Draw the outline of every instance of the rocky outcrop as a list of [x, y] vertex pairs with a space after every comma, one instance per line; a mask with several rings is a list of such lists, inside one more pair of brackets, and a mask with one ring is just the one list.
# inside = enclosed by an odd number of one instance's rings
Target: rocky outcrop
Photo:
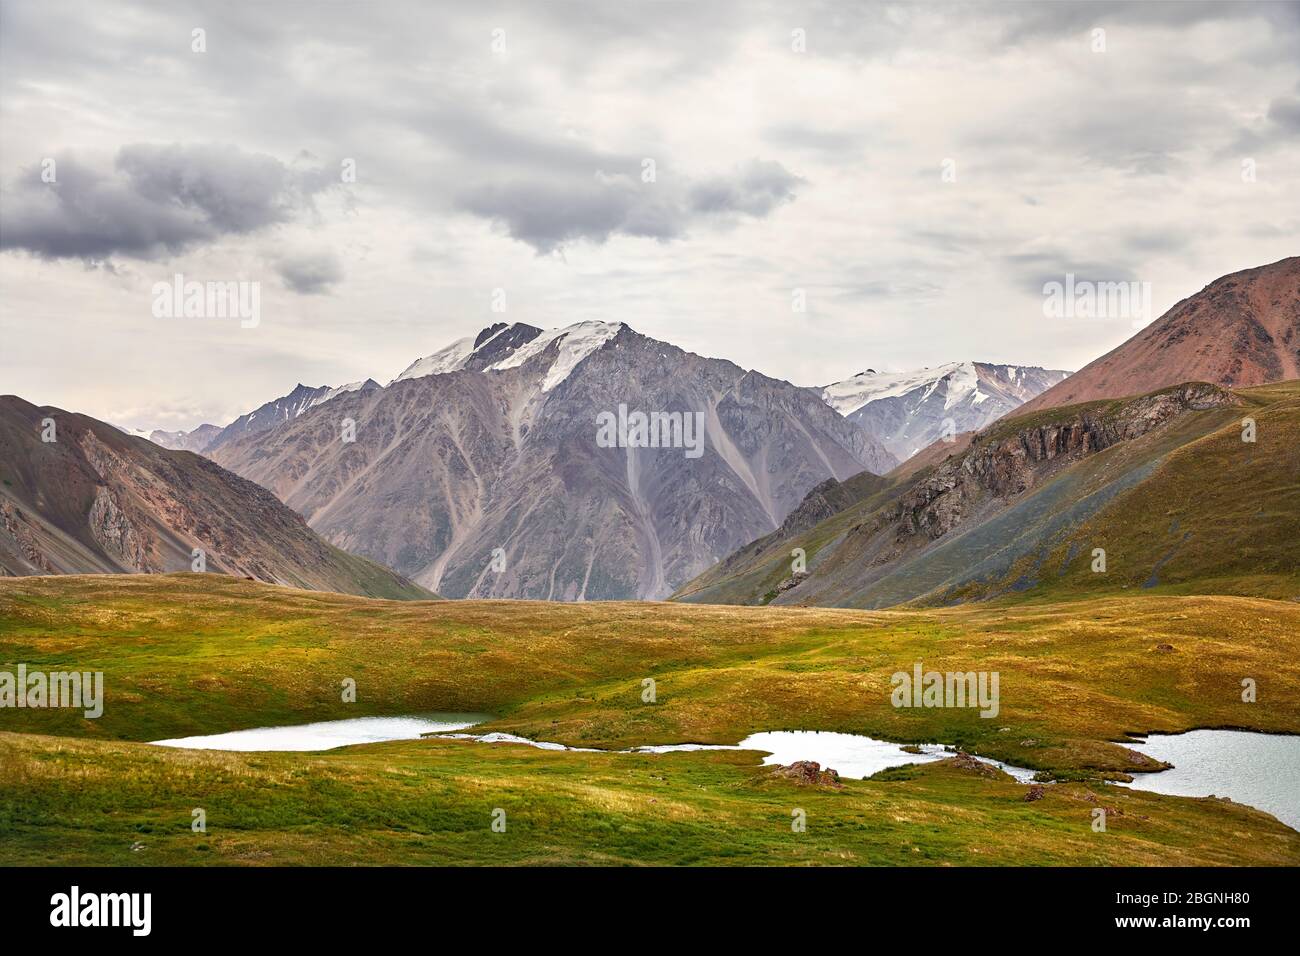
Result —
[[843, 481], [830, 478], [814, 487], [787, 516], [776, 533], [780, 537], [792, 537], [801, 533], [888, 486], [889, 482], [877, 474], [865, 472]]
[[779, 594], [798, 586], [804, 579], [809, 576], [805, 573], [796, 573], [779, 583], [776, 589]]
[[473, 342], [473, 352], [461, 362], [459, 368], [481, 371], [507, 358], [542, 334], [543, 330], [537, 327], [522, 323], [507, 325], [503, 323], [496, 323], [480, 332]]
[[963, 752], [959, 752], [954, 755], [938, 762], [937, 766], [945, 766], [969, 774], [989, 779], [1001, 779], [1009, 776], [994, 766]]
[[947, 461], [900, 499], [897, 505], [885, 515], [884, 523], [899, 523], [899, 541], [909, 536], [922, 536], [933, 540], [949, 533], [968, 517], [974, 505], [990, 497], [1005, 498], [1022, 494], [1060, 465], [1099, 452], [1119, 442], [1135, 440], [1185, 412], [1242, 404], [1240, 398], [1216, 386], [1203, 383], [1190, 383], [1162, 392], [1121, 403], [1081, 407], [1070, 416], [1041, 421], [1011, 419], [976, 441], [964, 455]]
[[832, 497], [842, 484], [834, 478], [829, 478], [813, 488], [783, 522], [779, 530], [783, 534], [795, 534], [812, 527], [821, 521], [837, 513], [839, 509], [832, 502]]
[[796, 761], [790, 765], [776, 767], [770, 774], [775, 777], [792, 781], [800, 786], [819, 786], [837, 789], [842, 788], [838, 772], [831, 768], [822, 769], [820, 764], [815, 761]]
[[128, 516], [115, 499], [113, 492], [105, 485], [98, 485], [87, 521], [91, 535], [101, 548], [128, 569], [137, 572], [157, 572], [163, 570], [150, 559], [150, 548], [133, 526]]
[[[50, 574], [58, 571], [38, 544], [37, 536], [22, 509], [11, 502], [0, 499], [0, 529], [11, 540], [19, 558], [38, 573]], [[18, 573], [0, 561], [0, 572], [12, 576]]]

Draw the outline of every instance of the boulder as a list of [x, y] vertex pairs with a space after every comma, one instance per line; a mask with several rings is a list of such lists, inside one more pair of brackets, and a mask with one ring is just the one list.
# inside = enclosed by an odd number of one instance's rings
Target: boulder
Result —
[[822, 769], [819, 763], [815, 761], [797, 761], [789, 766], [777, 766], [772, 772], [774, 776], [792, 780], [799, 785], [812, 786], [827, 786], [835, 788], [842, 787], [838, 772], [831, 768]]

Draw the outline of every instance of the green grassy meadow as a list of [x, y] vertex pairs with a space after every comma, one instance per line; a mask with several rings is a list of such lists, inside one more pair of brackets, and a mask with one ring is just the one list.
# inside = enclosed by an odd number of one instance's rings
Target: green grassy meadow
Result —
[[[878, 612], [636, 603], [392, 602], [274, 587], [218, 575], [13, 578], [0, 581], [0, 668], [103, 670], [107, 704], [98, 721], [69, 710], [0, 709], [0, 864], [538, 864], [1262, 864], [1300, 864], [1300, 835], [1257, 810], [1221, 800], [1170, 797], [1115, 788], [1104, 781], [1153, 766], [1121, 744], [1126, 732], [1225, 727], [1299, 733], [1300, 603], [1256, 598], [1145, 594]], [[567, 752], [431, 738], [345, 748], [320, 754], [203, 752], [153, 748], [142, 741], [259, 726], [426, 711], [488, 712], [496, 719], [480, 728], [599, 749], [682, 742], [734, 743], [753, 731], [791, 729], [857, 732], [904, 742], [941, 742], [1038, 770], [1057, 780], [1039, 801], [1025, 802], [1026, 786], [943, 763], [897, 769], [834, 789], [777, 778], [751, 751], [651, 755]], [[992, 720], [958, 709], [895, 709], [889, 703], [889, 675], [918, 661], [928, 670], [998, 670], [1002, 711]], [[1095, 806], [1113, 809], [1105, 834], [1090, 828]], [[1240, 679], [1259, 681], [1258, 703], [1240, 701]], [[190, 832], [192, 808], [206, 812], [208, 833]], [[356, 680], [357, 702], [342, 703], [340, 683]], [[791, 832], [791, 812], [807, 812], [807, 832]], [[643, 679], [656, 681], [657, 702], [641, 702]], [[506, 811], [506, 832], [490, 828], [497, 807]]]

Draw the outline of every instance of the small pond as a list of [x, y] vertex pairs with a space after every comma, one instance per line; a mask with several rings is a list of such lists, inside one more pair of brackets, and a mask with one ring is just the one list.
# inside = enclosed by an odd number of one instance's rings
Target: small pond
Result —
[[1125, 745], [1150, 757], [1175, 765], [1171, 769], [1154, 773], [1133, 774], [1132, 788], [1171, 795], [1202, 797], [1213, 795], [1225, 797], [1267, 812], [1294, 829], [1300, 829], [1300, 736], [1229, 730], [1197, 730], [1175, 735], [1152, 734], [1143, 742]]
[[318, 722], [300, 725], [258, 728], [215, 734], [154, 741], [155, 745], [192, 749], [212, 749], [234, 751], [290, 751], [307, 752], [329, 750], [337, 747], [402, 739], [414, 739], [430, 733], [442, 733], [464, 729], [491, 719], [491, 715], [459, 713], [431, 713], [420, 715], [397, 717], [367, 717]]

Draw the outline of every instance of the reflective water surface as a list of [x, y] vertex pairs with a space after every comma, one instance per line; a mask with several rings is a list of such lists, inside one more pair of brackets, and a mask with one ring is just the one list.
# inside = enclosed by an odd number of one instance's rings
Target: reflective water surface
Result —
[[265, 727], [224, 733], [154, 741], [155, 745], [193, 749], [213, 749], [235, 751], [288, 751], [311, 752], [358, 744], [417, 738], [423, 735], [464, 729], [491, 719], [489, 714], [431, 713], [422, 715], [397, 717], [368, 717], [318, 722], [293, 726]]
[[1213, 795], [1224, 797], [1268, 812], [1294, 829], [1300, 829], [1300, 736], [1225, 730], [1198, 730], [1176, 735], [1151, 734], [1144, 743], [1125, 744], [1132, 749], [1159, 760], [1174, 764], [1173, 769], [1154, 773], [1134, 774], [1133, 788], [1171, 795], [1203, 797]]

